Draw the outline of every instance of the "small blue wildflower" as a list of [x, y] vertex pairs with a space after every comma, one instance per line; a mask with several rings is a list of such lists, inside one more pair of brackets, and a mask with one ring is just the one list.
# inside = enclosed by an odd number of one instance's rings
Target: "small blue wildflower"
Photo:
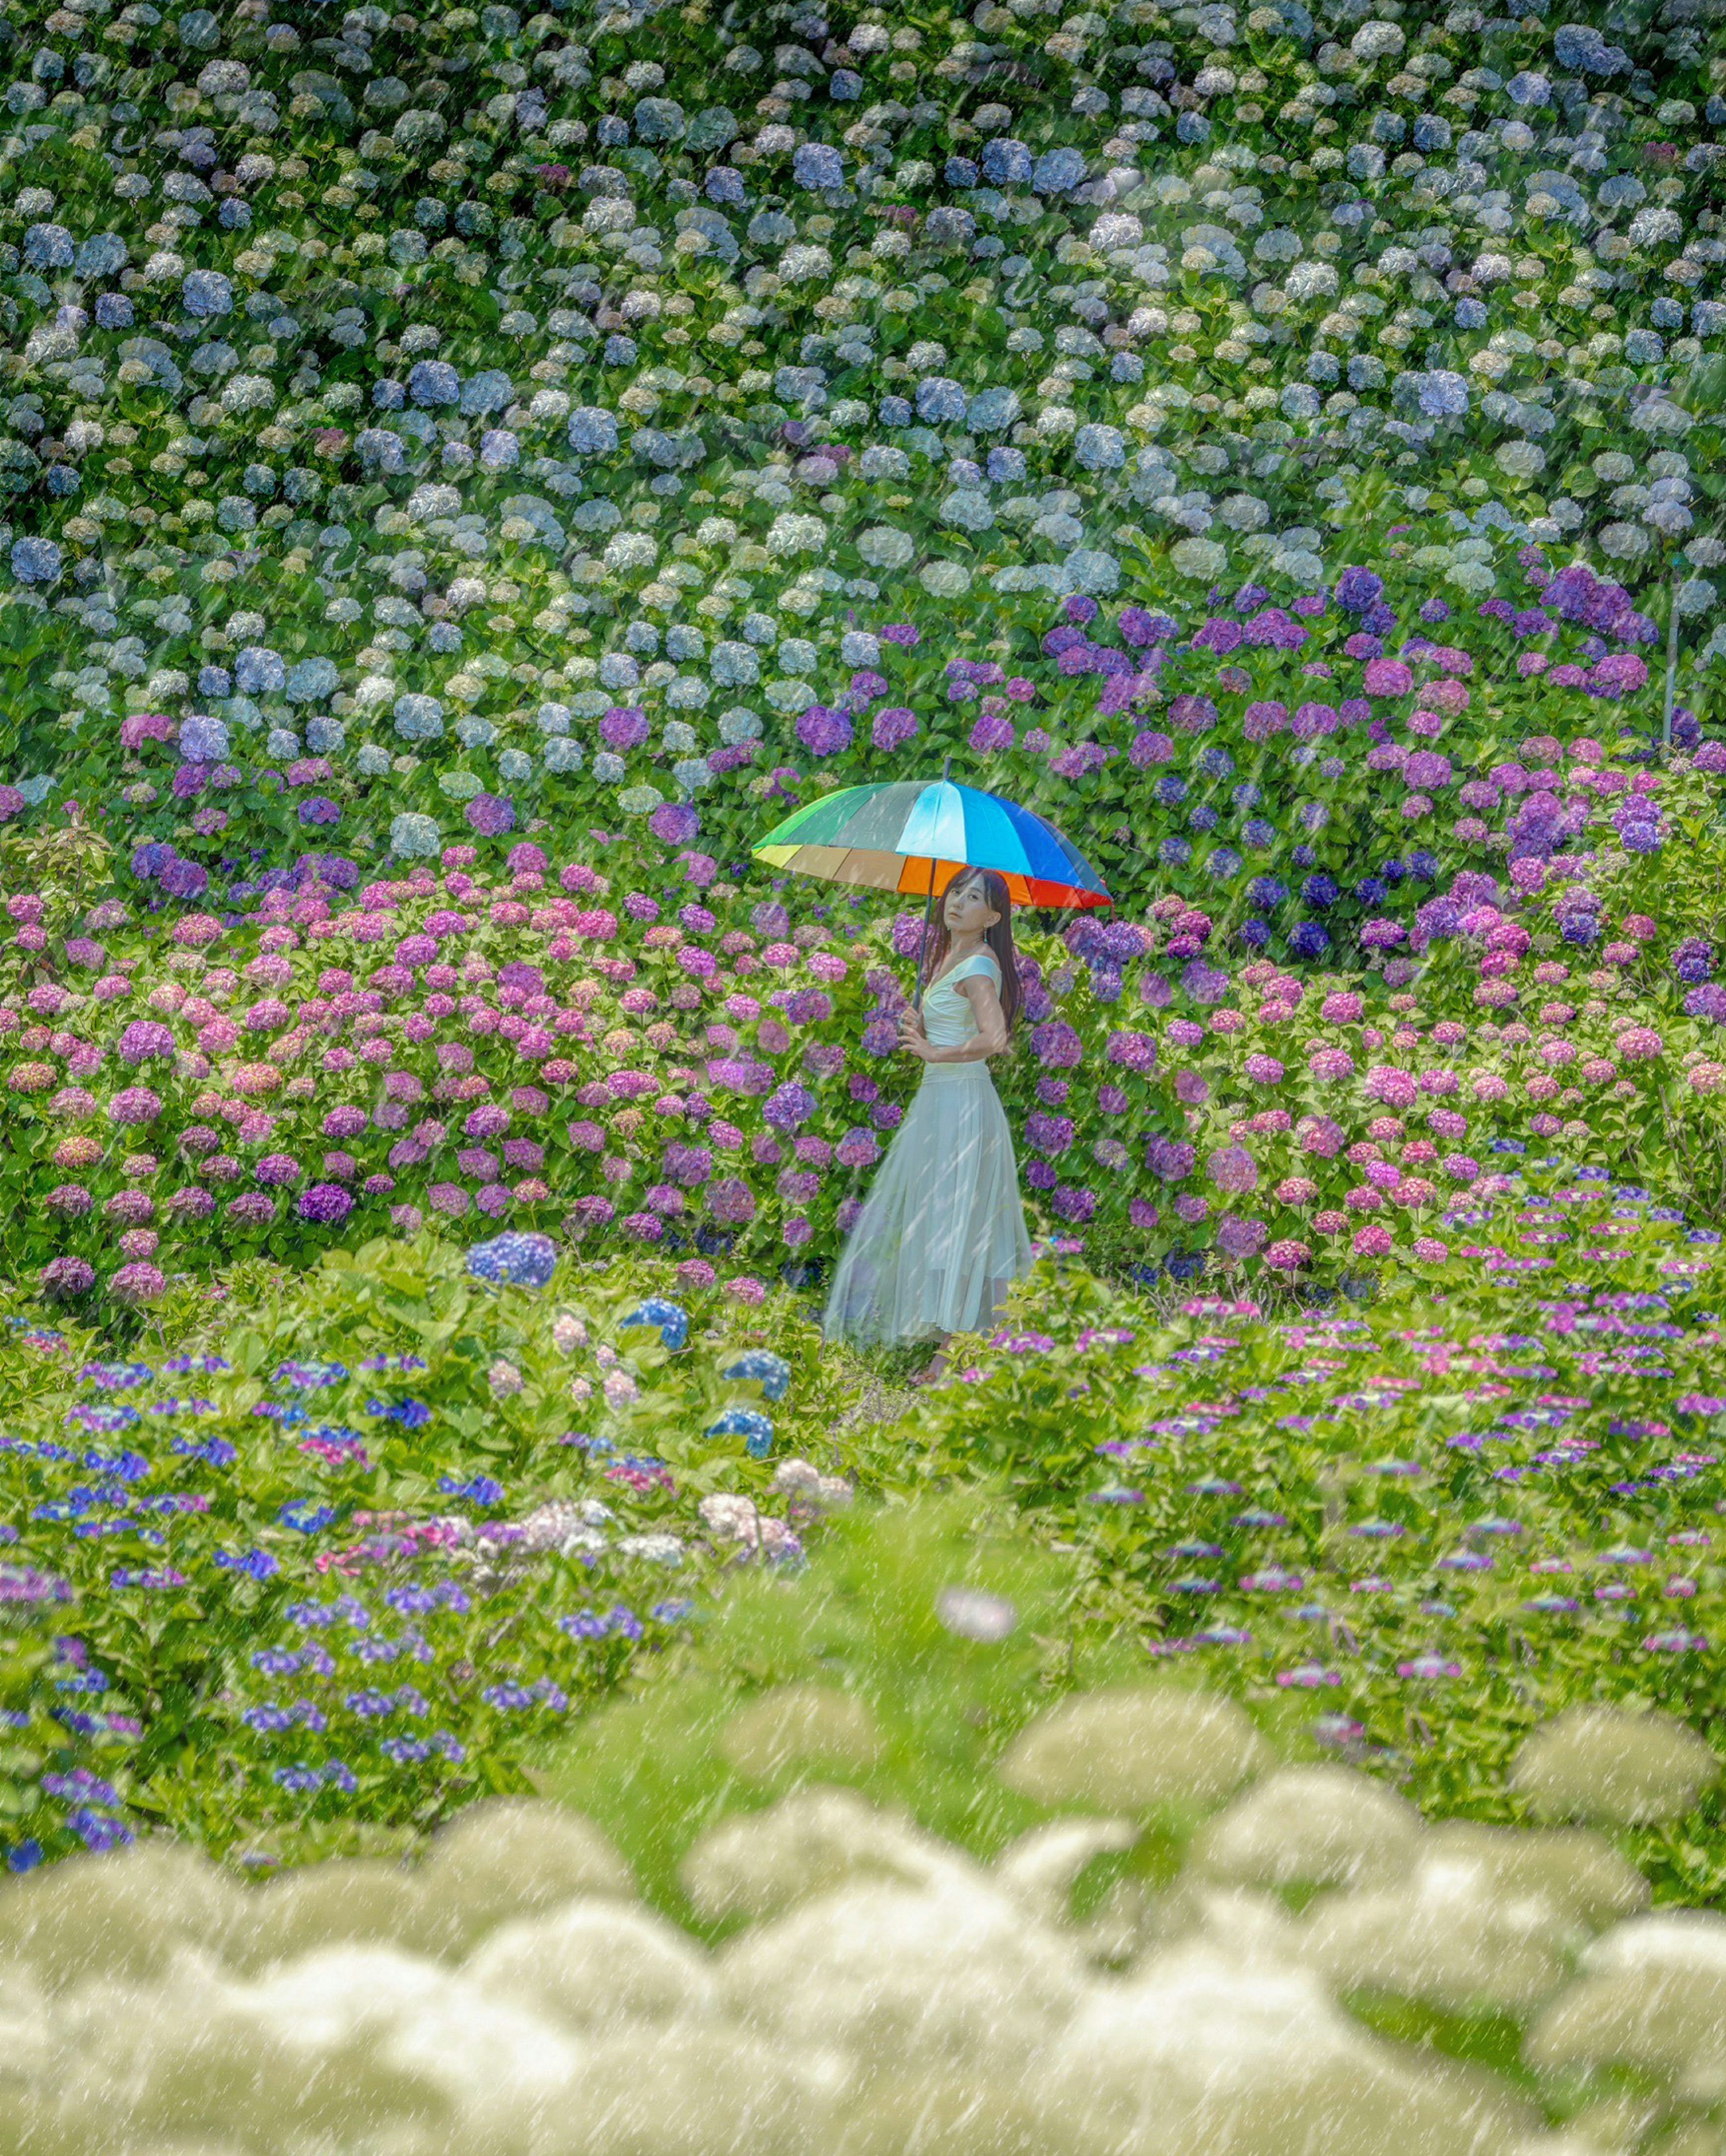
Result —
[[295, 1532], [307, 1535], [315, 1534], [331, 1524], [339, 1517], [336, 1508], [311, 1499], [301, 1499], [290, 1502], [280, 1507], [277, 1516], [280, 1523]]
[[483, 1476], [475, 1476], [464, 1483], [454, 1476], [447, 1475], [440, 1478], [438, 1487], [443, 1493], [466, 1500], [482, 1507], [495, 1507], [503, 1502], [506, 1494], [504, 1486], [495, 1479]]

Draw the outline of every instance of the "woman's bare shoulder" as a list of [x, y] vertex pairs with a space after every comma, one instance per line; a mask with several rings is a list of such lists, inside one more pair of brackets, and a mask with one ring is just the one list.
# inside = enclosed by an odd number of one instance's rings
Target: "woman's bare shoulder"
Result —
[[991, 987], [999, 989], [1002, 978], [1000, 967], [993, 952], [985, 948], [972, 954], [948, 977], [956, 979], [987, 981]]

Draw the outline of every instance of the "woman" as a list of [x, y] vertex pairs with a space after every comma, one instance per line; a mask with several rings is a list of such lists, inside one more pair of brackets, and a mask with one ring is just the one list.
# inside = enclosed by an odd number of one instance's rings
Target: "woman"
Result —
[[900, 1023], [900, 1045], [927, 1066], [917, 1092], [880, 1171], [839, 1264], [824, 1322], [827, 1336], [863, 1343], [935, 1341], [937, 1353], [920, 1382], [932, 1382], [944, 1373], [950, 1336], [979, 1329], [999, 1307], [1010, 1281], [1030, 1265], [1030, 1255], [1009, 1126], [985, 1065], [1007, 1048], [1021, 998], [1010, 927], [1011, 901], [1004, 880], [992, 871], [967, 869], [953, 879], [943, 900], [921, 1015], [907, 1010]]

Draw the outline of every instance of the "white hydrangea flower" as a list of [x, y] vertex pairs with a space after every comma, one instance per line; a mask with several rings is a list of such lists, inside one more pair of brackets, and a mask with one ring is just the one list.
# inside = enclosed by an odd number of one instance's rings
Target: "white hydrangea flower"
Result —
[[826, 524], [818, 516], [802, 513], [783, 512], [775, 517], [764, 541], [768, 552], [777, 558], [787, 558], [799, 553], [819, 552], [824, 548], [828, 536]]
[[1499, 469], [1513, 478], [1522, 480], [1532, 479], [1546, 468], [1546, 453], [1536, 444], [1527, 440], [1502, 444], [1495, 453], [1495, 460]]
[[1598, 535], [1598, 543], [1602, 552], [1614, 560], [1631, 560], [1639, 558], [1649, 552], [1652, 543], [1648, 533], [1641, 525], [1625, 521], [1615, 521], [1606, 525]]
[[708, 664], [712, 680], [720, 686], [753, 685], [760, 679], [760, 662], [757, 652], [747, 644], [728, 640], [716, 644]]
[[685, 1546], [679, 1537], [668, 1532], [650, 1532], [619, 1537], [614, 1547], [615, 1554], [624, 1558], [675, 1568], [682, 1563]]
[[1102, 471], [1120, 470], [1125, 464], [1126, 438], [1119, 429], [1104, 424], [1093, 422], [1080, 426], [1074, 438], [1074, 455], [1080, 465], [1087, 470]]
[[937, 513], [939, 522], [958, 529], [979, 532], [993, 528], [995, 521], [994, 510], [987, 495], [979, 489], [961, 487], [947, 495], [938, 504]]
[[959, 597], [969, 589], [972, 573], [963, 563], [948, 559], [938, 559], [926, 564], [920, 576], [923, 588], [933, 597], [948, 598]]
[[1121, 580], [1121, 567], [1116, 557], [1102, 550], [1078, 549], [1068, 555], [1062, 567], [1071, 591], [1097, 595], [1107, 595], [1118, 589]]
[[1406, 35], [1398, 24], [1386, 21], [1374, 19], [1363, 23], [1355, 33], [1348, 48], [1355, 58], [1369, 64], [1399, 54], [1405, 49]]
[[911, 562], [916, 550], [911, 536], [901, 528], [879, 524], [865, 529], [859, 536], [855, 544], [860, 556], [872, 568], [890, 572], [902, 568]]
[[397, 814], [393, 819], [390, 830], [391, 851], [402, 859], [433, 857], [440, 851], [442, 841], [438, 824], [433, 818], [422, 813]]
[[1225, 498], [1219, 506], [1217, 513], [1220, 520], [1232, 529], [1243, 532], [1261, 531], [1270, 521], [1270, 511], [1265, 502], [1257, 496], [1244, 493], [1238, 493]]
[[1181, 575], [1210, 582], [1223, 573], [1227, 563], [1226, 551], [1222, 546], [1208, 539], [1191, 537], [1178, 542], [1170, 552], [1171, 564]]
[[626, 573], [639, 570], [652, 569], [659, 559], [659, 549], [655, 541], [642, 533], [619, 531], [609, 541], [603, 557], [605, 567], [615, 573]]
[[223, 409], [234, 414], [274, 409], [276, 401], [275, 388], [268, 377], [258, 374], [243, 373], [233, 376], [223, 388], [220, 400]]

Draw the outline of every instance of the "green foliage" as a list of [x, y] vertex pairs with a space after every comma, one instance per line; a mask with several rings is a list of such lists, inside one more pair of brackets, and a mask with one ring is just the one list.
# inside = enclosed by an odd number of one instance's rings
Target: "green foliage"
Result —
[[[986, 1856], [1045, 1814], [995, 1781], [989, 1766], [1009, 1738], [1061, 1686], [1128, 1673], [1133, 1657], [1078, 1642], [1068, 1620], [1071, 1568], [1011, 1531], [998, 1505], [974, 1490], [839, 1515], [824, 1529], [807, 1569], [794, 1578], [758, 1573], [739, 1578], [689, 1648], [582, 1727], [548, 1761], [544, 1786], [605, 1824], [660, 1900], [688, 1916], [675, 1878], [677, 1863], [701, 1829], [727, 1812], [763, 1804], [814, 1778], [853, 1786], [876, 1801], [912, 1812], [923, 1826]], [[727, 1738], [749, 1703], [781, 1687], [813, 1685], [837, 1691], [863, 1707], [878, 1740], [854, 1752], [791, 1746], [776, 1763], [732, 1764]], [[1003, 1639], [972, 1638], [954, 1628], [955, 1591], [999, 1602]]]

